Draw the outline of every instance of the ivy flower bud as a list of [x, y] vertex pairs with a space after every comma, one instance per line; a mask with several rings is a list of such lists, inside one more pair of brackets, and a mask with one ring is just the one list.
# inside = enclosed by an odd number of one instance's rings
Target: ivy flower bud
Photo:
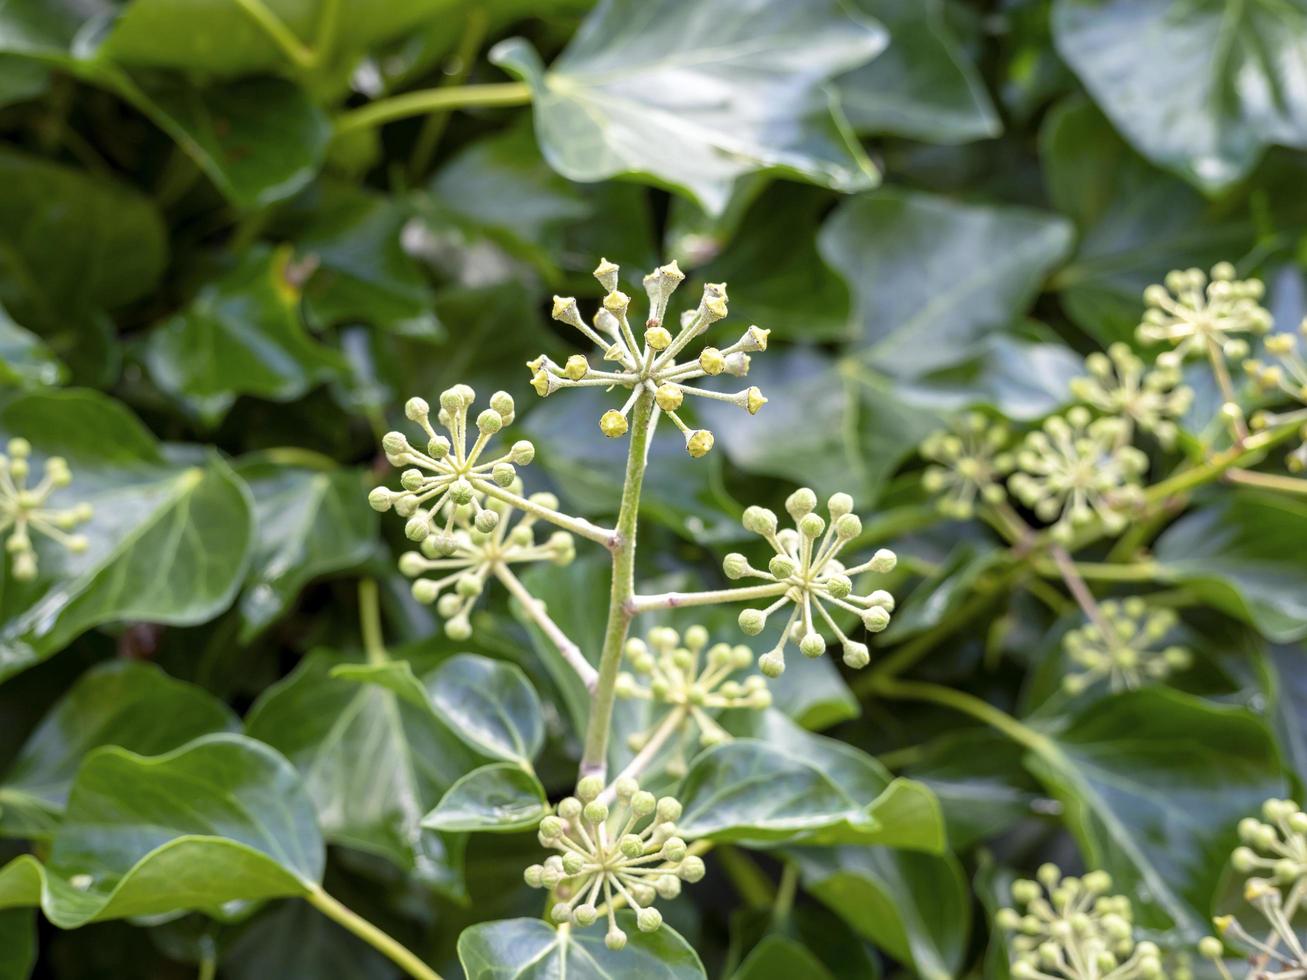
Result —
[[711, 450], [714, 444], [714, 438], [711, 431], [704, 429], [688, 431], [686, 437], [686, 448], [689, 455], [695, 458], [701, 458]]
[[660, 386], [655, 393], [655, 401], [659, 408], [668, 412], [675, 411], [681, 407], [684, 397], [680, 389], [673, 384], [668, 383]]
[[707, 347], [699, 355], [698, 364], [703, 373], [709, 376], [716, 376], [722, 374], [726, 369], [726, 358], [717, 348]]
[[618, 438], [626, 434], [628, 430], [628, 423], [626, 417], [620, 412], [616, 410], [607, 410], [600, 420], [600, 428], [604, 435], [610, 438]]
[[655, 326], [648, 329], [645, 333], [645, 342], [652, 349], [660, 352], [667, 349], [671, 344], [673, 339], [671, 333], [665, 328], [661, 326]]

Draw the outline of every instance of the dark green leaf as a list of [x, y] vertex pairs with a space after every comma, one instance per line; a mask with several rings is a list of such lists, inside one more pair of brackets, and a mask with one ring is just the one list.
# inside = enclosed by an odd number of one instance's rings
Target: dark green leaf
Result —
[[685, 940], [666, 924], [653, 933], [642, 933], [636, 928], [634, 914], [628, 911], [618, 912], [618, 923], [628, 936], [626, 948], [613, 952], [604, 945], [602, 924], [562, 934], [539, 919], [516, 919], [477, 924], [464, 931], [458, 941], [458, 955], [468, 980], [543, 980], [554, 977], [566, 977], [570, 980], [614, 980], [633, 976], [645, 980], [698, 980], [707, 976], [698, 956]]
[[40, 905], [53, 924], [66, 929], [105, 919], [160, 915], [188, 909], [215, 910], [226, 902], [305, 894], [320, 882], [325, 855], [311, 802], [293, 768], [275, 751], [240, 735], [220, 734], [203, 737], [169, 754], [148, 758], [114, 747], [102, 747], [87, 757], [74, 782], [66, 814], [45, 866], [24, 855], [0, 870], [0, 908]]
[[366, 483], [360, 471], [334, 468], [332, 461], [291, 451], [274, 450], [245, 457], [234, 468], [250, 489], [254, 499], [257, 534], [246, 590], [241, 600], [241, 642], [245, 642], [285, 612], [305, 585], [317, 577], [351, 569], [366, 560], [374, 551], [378, 515], [366, 503]]
[[265, 691], [246, 719], [246, 733], [277, 748], [302, 772], [327, 838], [385, 857], [422, 880], [456, 892], [462, 888], [449, 843], [420, 827], [421, 818], [459, 777], [481, 763], [444, 725], [377, 684], [358, 684], [331, 674], [344, 663], [338, 656], [322, 650], [305, 658], [291, 675]]
[[868, 364], [896, 375], [914, 377], [967, 360], [987, 333], [1008, 327], [1025, 313], [1046, 274], [1059, 263], [1071, 246], [1072, 232], [1067, 222], [1051, 214], [1021, 208], [964, 204], [925, 194], [886, 188], [844, 202], [824, 226], [818, 243], [827, 262], [844, 275], [854, 294], [854, 319], [861, 356]]
[[299, 309], [300, 288], [289, 279], [288, 252], [257, 248], [243, 255], [230, 271], [206, 285], [183, 312], [157, 327], [150, 337], [146, 358], [151, 372], [159, 386], [195, 410], [208, 423], [220, 421], [241, 393], [280, 402], [299, 398], [317, 383], [336, 376], [345, 364], [338, 353], [318, 344], [305, 332]]
[[1242, 255], [1250, 245], [1252, 228], [1243, 217], [1223, 211], [1181, 180], [1152, 168], [1118, 137], [1098, 110], [1082, 99], [1063, 103], [1049, 115], [1041, 135], [1041, 158], [1053, 204], [1078, 224], [1079, 242], [1073, 260], [1053, 279], [1067, 311], [1079, 326], [1102, 341], [1132, 340], [1143, 311], [1142, 291], [1172, 269], [1209, 266]]
[[54, 831], [63, 812], [74, 777], [83, 757], [95, 748], [111, 745], [146, 756], [172, 750], [199, 736], [238, 728], [238, 720], [226, 706], [199, 687], [170, 678], [155, 666], [116, 659], [85, 672], [51, 710], [25, 744], [0, 784], [0, 835], [46, 838]]
[[533, 829], [550, 810], [543, 789], [535, 776], [512, 763], [495, 763], [475, 770], [462, 777], [448, 790], [434, 810], [424, 817], [422, 824], [426, 828], [448, 832], [471, 831], [507, 832]]
[[1237, 840], [1235, 828], [1239, 818], [1256, 812], [1262, 800], [1285, 793], [1278, 754], [1263, 722], [1243, 709], [1220, 707], [1174, 691], [1154, 687], [1115, 696], [1087, 705], [1039, 751], [1027, 756], [1027, 764], [1063, 805], [1068, 825], [1078, 839], [1087, 867], [1106, 869], [1112, 876], [1117, 890], [1136, 900], [1136, 921], [1150, 928], [1180, 930], [1191, 938], [1204, 934], [1220, 872]]
[[779, 934], [774, 934], [766, 937], [754, 947], [742, 964], [731, 976], [733, 980], [792, 980], [801, 976], [805, 980], [834, 980], [833, 976], [816, 956], [795, 940]]
[[54, 385], [64, 380], [67, 371], [52, 354], [41, 340], [14, 322], [0, 306], [0, 382], [15, 384]]
[[824, 80], [865, 63], [885, 46], [884, 31], [871, 20], [855, 19], [833, 0], [820, 0], [800, 6], [774, 0], [743, 10], [728, 0], [608, 0], [594, 12], [548, 72], [533, 50], [520, 39], [500, 43], [490, 57], [532, 85], [537, 133], [549, 164], [571, 180], [592, 181], [631, 174], [689, 193], [713, 214], [723, 210], [733, 180], [754, 171], [773, 170], [846, 192], [872, 186], [877, 176], [822, 89]]
[[801, 868], [804, 888], [844, 918], [852, 928], [899, 961], [914, 968], [918, 975], [936, 980], [957, 976], [966, 951], [971, 904], [963, 871], [951, 855], [938, 856], [872, 847], [844, 847], [829, 849], [801, 849], [793, 853]]
[[1300, 97], [1302, 80], [1295, 65], [1307, 55], [1307, 6], [1301, 0], [1257, 1], [1231, 6], [1219, 0], [1202, 0], [1178, 5], [1170, 0], [1056, 0], [1053, 6], [1053, 30], [1057, 48], [1119, 130], [1146, 156], [1209, 191], [1228, 186], [1248, 173], [1268, 144], [1307, 146], [1307, 106]]
[[1307, 504], [1289, 497], [1251, 490], [1227, 493], [1207, 506], [1194, 510], [1168, 529], [1156, 543], [1156, 556], [1165, 571], [1199, 592], [1204, 600], [1251, 623], [1272, 640], [1287, 643], [1307, 636], [1307, 569], [1301, 560], [1307, 545]]
[[890, 32], [889, 48], [873, 61], [839, 80], [840, 99], [852, 125], [860, 132], [875, 133], [887, 132], [931, 142], [957, 143], [997, 136], [1002, 128], [981, 79], [946, 22], [946, 0], [857, 0], [855, 7], [881, 22]]
[[221, 951], [221, 976], [226, 980], [264, 980], [272, 974], [280, 980], [395, 980], [395, 967], [378, 952], [304, 902], [292, 899], [281, 902], [262, 914]]
[[78, 530], [87, 536], [89, 548], [78, 556], [39, 543], [40, 575], [32, 583], [0, 578], [0, 678], [18, 672], [62, 649], [73, 637], [98, 624], [133, 620], [186, 625], [207, 621], [229, 606], [244, 576], [253, 530], [252, 508], [246, 488], [217, 456], [193, 456], [190, 463], [171, 463], [139, 421], [118, 403], [90, 391], [70, 390], [22, 393], [0, 405], [0, 440], [21, 436], [32, 441], [37, 459], [56, 454], [68, 459], [74, 483], [53, 498], [61, 506], [86, 501], [95, 509], [92, 519]]
[[37, 934], [34, 914], [21, 908], [0, 912], [0, 980], [27, 980], [36, 962], [37, 956]]

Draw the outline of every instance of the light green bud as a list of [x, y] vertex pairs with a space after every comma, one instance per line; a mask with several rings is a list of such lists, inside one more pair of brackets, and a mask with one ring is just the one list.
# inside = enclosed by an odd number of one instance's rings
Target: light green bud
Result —
[[535, 448], [532, 442], [525, 440], [517, 440], [510, 449], [510, 457], [513, 463], [524, 466], [530, 464], [533, 460], [535, 456]]
[[786, 510], [795, 521], [799, 521], [803, 516], [813, 511], [817, 504], [816, 494], [810, 489], [805, 487], [797, 490], [788, 497], [785, 503]]
[[825, 640], [817, 632], [809, 632], [803, 636], [799, 643], [800, 652], [805, 656], [809, 658], [819, 657], [825, 652], [826, 646]]
[[737, 580], [748, 573], [750, 566], [746, 557], [742, 554], [733, 552], [726, 555], [723, 561], [723, 572], [729, 580]]
[[678, 875], [682, 880], [692, 883], [700, 881], [704, 876], [706, 869], [704, 863], [701, 858], [695, 855], [687, 855], [681, 862], [677, 870]]
[[656, 908], [650, 907], [640, 909], [637, 913], [637, 923], [639, 930], [646, 933], [656, 931], [662, 924], [662, 916]]
[[738, 614], [738, 625], [745, 634], [755, 636], [761, 633], [765, 627], [767, 618], [762, 609], [745, 609]]
[[575, 908], [573, 914], [573, 918], [576, 923], [581, 926], [588, 926], [593, 924], [597, 919], [597, 909], [593, 904], [583, 903]]
[[589, 803], [597, 799], [604, 789], [604, 782], [602, 778], [596, 775], [591, 775], [583, 778], [577, 783], [576, 795], [582, 802]]

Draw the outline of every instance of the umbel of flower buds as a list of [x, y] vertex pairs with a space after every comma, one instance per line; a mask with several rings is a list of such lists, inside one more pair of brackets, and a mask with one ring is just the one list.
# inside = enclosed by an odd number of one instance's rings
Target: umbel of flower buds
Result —
[[[471, 635], [470, 613], [496, 566], [545, 561], [558, 565], [570, 564], [575, 555], [574, 540], [567, 531], [553, 531], [545, 540], [536, 540], [537, 516], [526, 512], [513, 524], [511, 504], [489, 497], [479, 511], [470, 504], [444, 504], [453, 510], [453, 521], [447, 537], [436, 539], [440, 550], [433, 549], [431, 536], [423, 540], [420, 550], [403, 553], [398, 564], [402, 573], [413, 579], [412, 594], [420, 603], [433, 604], [445, 621], [445, 631], [454, 640], [465, 640]], [[556, 510], [559, 501], [550, 493], [536, 493], [528, 498], [532, 503]], [[516, 481], [507, 488], [520, 493], [520, 481]], [[493, 522], [482, 519], [490, 513], [497, 517]]]
[[469, 446], [469, 411], [475, 401], [475, 391], [466, 385], [457, 385], [441, 393], [437, 421], [447, 434], [438, 433], [431, 423], [429, 403], [419, 397], [410, 398], [405, 407], [406, 416], [422, 428], [426, 446], [414, 447], [403, 433], [392, 431], [383, 436], [382, 447], [391, 466], [402, 467], [400, 491], [378, 486], [369, 495], [369, 504], [381, 513], [392, 509], [407, 520], [404, 533], [412, 541], [422, 543], [431, 554], [450, 555], [456, 546], [454, 532], [460, 507], [471, 507], [474, 527], [483, 532], [493, 531], [499, 520], [499, 512], [483, 507], [482, 500], [488, 487], [508, 488], [516, 480], [516, 466], [528, 465], [534, 457], [534, 446], [526, 440], [519, 441], [495, 458], [484, 458], [488, 443], [514, 419], [513, 397], [501, 391], [492, 396], [489, 407], [475, 417], [476, 438]]
[[1223, 261], [1212, 268], [1210, 278], [1199, 269], [1177, 270], [1166, 275], [1165, 285], [1150, 285], [1143, 294], [1148, 307], [1137, 332], [1140, 341], [1147, 343], [1170, 343], [1180, 359], [1193, 355], [1241, 358], [1248, 354], [1248, 345], [1243, 335], [1259, 335], [1268, 332], [1272, 325], [1271, 315], [1259, 302], [1263, 294], [1263, 285], [1258, 279], [1237, 280], [1232, 264]]
[[1081, 877], [1063, 876], [1057, 866], [1048, 863], [1039, 868], [1035, 880], [1017, 880], [1010, 891], [1015, 906], [998, 910], [994, 923], [1009, 934], [1008, 945], [1012, 962], [1011, 975], [1018, 980], [1037, 980], [1051, 976], [1077, 980], [1145, 980], [1162, 976], [1160, 952], [1153, 942], [1135, 942], [1131, 904], [1126, 897], [1109, 895], [1112, 880], [1104, 871], [1092, 871]]
[[1235, 915], [1217, 916], [1213, 921], [1220, 938], [1209, 936], [1199, 942], [1199, 953], [1213, 961], [1224, 980], [1230, 980], [1230, 973], [1223, 960], [1226, 943], [1243, 948], [1253, 966], [1248, 973], [1249, 980], [1291, 980], [1307, 974], [1307, 950], [1293, 925], [1307, 891], [1307, 816], [1293, 800], [1269, 799], [1262, 806], [1262, 820], [1249, 816], [1238, 823], [1238, 833], [1242, 843], [1230, 856], [1234, 870], [1247, 876], [1243, 897], [1266, 921], [1269, 934], [1260, 940], [1250, 934]]
[[706, 872], [702, 859], [688, 853], [687, 843], [677, 835], [676, 823], [683, 809], [673, 797], [656, 798], [630, 777], [619, 778], [614, 785], [614, 801], [611, 806], [603, 800], [603, 780], [592, 775], [580, 780], [576, 796], [562, 799], [555, 814], [542, 819], [537, 833], [542, 846], [561, 852], [527, 868], [524, 877], [528, 886], [552, 890], [557, 900], [549, 912], [554, 921], [590, 926], [603, 914], [607, 919], [606, 945], [613, 950], [624, 948], [628, 936], [616, 923], [614, 900], [621, 896], [635, 913], [639, 930], [652, 933], [662, 925], [662, 916], [652, 905], [657, 898], [671, 899], [680, 894], [682, 882], [698, 882]]
[[978, 501], [993, 505], [1001, 503], [1007, 498], [1002, 480], [1014, 467], [1012, 454], [1004, 451], [1010, 437], [1006, 427], [990, 421], [983, 413], [973, 412], [965, 415], [953, 431], [938, 431], [926, 438], [920, 446], [921, 455], [934, 463], [924, 471], [923, 485], [927, 492], [938, 495], [938, 506], [942, 514], [959, 519], [971, 518]]
[[591, 325], [582, 316], [574, 297], [554, 297], [553, 318], [576, 328], [602, 352], [603, 367], [592, 366], [583, 354], [572, 355], [561, 365], [543, 355], [529, 362], [534, 389], [545, 397], [562, 388], [591, 387], [624, 389], [630, 392], [622, 406], [605, 412], [598, 423], [603, 434], [614, 439], [627, 434], [630, 413], [642, 391], [654, 399], [653, 425], [664, 413], [684, 436], [687, 452], [696, 458], [708, 454], [715, 441], [710, 430], [689, 426], [679, 413], [687, 396], [731, 403], [755, 415], [767, 400], [757, 387], [747, 387], [729, 394], [691, 384], [697, 379], [721, 375], [746, 376], [751, 353], [766, 350], [769, 331], [751, 325], [733, 344], [723, 348], [704, 346], [694, 358], [679, 360], [686, 347], [727, 316], [726, 284], [706, 284], [698, 306], [681, 314], [676, 332], [664, 326], [669, 299], [685, 277], [674, 261], [653, 271], [642, 280], [648, 297], [648, 315], [639, 338], [630, 318], [631, 298], [619, 290], [619, 267], [604, 258], [593, 274], [607, 293]]
[[68, 487], [73, 478], [66, 461], [60, 457], [46, 458], [41, 482], [29, 487], [31, 446], [27, 439], [13, 438], [7, 443], [7, 453], [0, 453], [0, 535], [5, 535], [5, 550], [10, 558], [13, 577], [22, 582], [35, 578], [38, 570], [37, 555], [32, 537], [33, 533], [50, 538], [76, 555], [87, 550], [88, 542], [85, 535], [67, 533], [91, 518], [91, 504], [82, 503], [66, 508], [51, 508], [47, 503], [55, 490]]
[[[720, 643], [709, 646], [709, 633], [702, 625], [687, 628], [683, 636], [671, 627], [657, 627], [649, 631], [647, 642], [635, 637], [627, 641], [624, 652], [632, 671], [619, 674], [615, 690], [617, 697], [644, 700], [686, 711], [698, 730], [700, 743], [706, 746], [726, 741], [730, 736], [713, 718], [710, 711], [731, 709], [766, 709], [773, 701], [762, 675], [751, 675], [742, 681], [731, 679], [732, 675], [751, 666], [754, 660], [752, 652], [745, 646]], [[627, 741], [636, 752], [647, 743], [649, 732], [635, 733]]]
[[1175, 671], [1187, 668], [1193, 661], [1188, 649], [1173, 645], [1161, 646], [1161, 642], [1177, 623], [1175, 611], [1168, 609], [1149, 609], [1143, 598], [1132, 597], [1122, 601], [1108, 600], [1101, 603], [1102, 625], [1092, 621], [1066, 634], [1063, 644], [1069, 659], [1083, 670], [1066, 675], [1062, 684], [1071, 693], [1079, 693], [1099, 679], [1107, 678], [1113, 691], [1137, 688], [1147, 680], [1160, 680]]
[[1086, 357], [1087, 377], [1073, 379], [1069, 387], [1075, 397], [1105, 415], [1119, 417], [1130, 426], [1152, 433], [1163, 446], [1170, 447], [1178, 434], [1177, 420], [1188, 411], [1193, 401], [1193, 390], [1181, 383], [1182, 375], [1176, 357], [1162, 357], [1151, 369], [1123, 343], [1113, 343], [1105, 353], [1095, 352]]
[[871, 658], [866, 644], [852, 639], [841, 629], [830, 609], [837, 610], [836, 615], [852, 614], [868, 632], [879, 632], [888, 626], [895, 599], [884, 589], [863, 594], [855, 590], [854, 577], [866, 572], [883, 573], [893, 570], [897, 557], [887, 549], [878, 550], [868, 561], [848, 567], [838, 557], [850, 543], [861, 534], [862, 527], [849, 494], [837, 493], [827, 501], [829, 520], [816, 513], [817, 496], [810, 488], [800, 488], [785, 501], [794, 526], [780, 530], [775, 512], [756, 506], [747, 508], [742, 519], [745, 529], [764, 538], [774, 553], [765, 570], [754, 568], [743, 554], [733, 553], [724, 558], [724, 573], [731, 579], [751, 578], [774, 584], [775, 600], [765, 607], [742, 610], [738, 624], [747, 635], [759, 635], [765, 628], [769, 617], [788, 605], [791, 609], [776, 646], [759, 659], [759, 668], [773, 678], [784, 672], [784, 649], [792, 641], [806, 657], [821, 656], [828, 643], [822, 631], [823, 627], [842, 644], [844, 663], [853, 668], [865, 667]]
[[[1263, 392], [1278, 390], [1300, 404], [1307, 406], [1307, 362], [1298, 339], [1289, 333], [1269, 335], [1264, 342], [1265, 353], [1275, 360], [1270, 365], [1260, 360], [1250, 359], [1244, 363], [1245, 370]], [[1253, 429], [1264, 429], [1272, 426], [1297, 425], [1301, 427], [1299, 432], [1300, 444], [1287, 458], [1286, 463], [1289, 470], [1300, 473], [1307, 468], [1307, 407], [1283, 413], [1262, 411], [1255, 414], [1251, 421]], [[1301, 335], [1307, 338], [1307, 319], [1298, 327]]]
[[1070, 541], [1076, 529], [1098, 517], [1110, 534], [1123, 530], [1129, 516], [1143, 501], [1138, 481], [1149, 465], [1145, 454], [1124, 442], [1129, 430], [1119, 418], [1093, 418], [1084, 406], [1074, 406], [1063, 416], [1047, 418], [1041, 429], [1030, 433], [1015, 457], [1020, 471], [1012, 476], [1008, 484], [1013, 494], [1042, 520], [1055, 523], [1050, 532], [1056, 540]]

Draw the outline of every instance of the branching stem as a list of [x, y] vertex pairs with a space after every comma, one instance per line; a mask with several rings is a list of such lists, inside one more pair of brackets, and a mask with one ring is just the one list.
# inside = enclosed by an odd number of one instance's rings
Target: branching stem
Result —
[[688, 715], [688, 710], [683, 706], [677, 706], [665, 717], [640, 751], [613, 780], [598, 798], [603, 802], [610, 804], [615, 797], [615, 787], [618, 780], [628, 777], [637, 778], [657, 756], [669, 738], [681, 728]]
[[627, 609], [632, 614], [686, 607], [750, 601], [779, 596], [790, 587], [784, 583], [769, 583], [764, 585], [692, 593], [674, 592], [646, 595], [632, 595], [627, 602]]
[[346, 907], [318, 886], [313, 886], [305, 897], [308, 902], [325, 915], [379, 951], [416, 980], [441, 980], [440, 976], [412, 952], [384, 931]]
[[337, 116], [335, 130], [337, 135], [374, 127], [396, 120], [430, 113], [477, 107], [500, 107], [529, 105], [532, 95], [530, 87], [523, 82], [500, 83], [423, 89], [377, 100], [369, 104]]
[[572, 641], [548, 614], [542, 601], [534, 597], [507, 565], [500, 562], [493, 566], [494, 574], [517, 601], [529, 618], [535, 623], [554, 645], [564, 659], [576, 672], [588, 691], [593, 693], [597, 683], [598, 673], [585, 657], [577, 644]]
[[502, 500], [523, 511], [557, 526], [571, 533], [602, 545], [610, 550], [615, 548], [618, 538], [617, 532], [594, 524], [584, 518], [574, 517], [544, 506], [501, 487], [488, 480], [476, 479], [473, 486], [489, 495]]
[[381, 624], [378, 587], [374, 579], [364, 579], [359, 582], [358, 591], [361, 631], [365, 652], [369, 663], [375, 665], [385, 664], [390, 659], [384, 644], [384, 636]]

